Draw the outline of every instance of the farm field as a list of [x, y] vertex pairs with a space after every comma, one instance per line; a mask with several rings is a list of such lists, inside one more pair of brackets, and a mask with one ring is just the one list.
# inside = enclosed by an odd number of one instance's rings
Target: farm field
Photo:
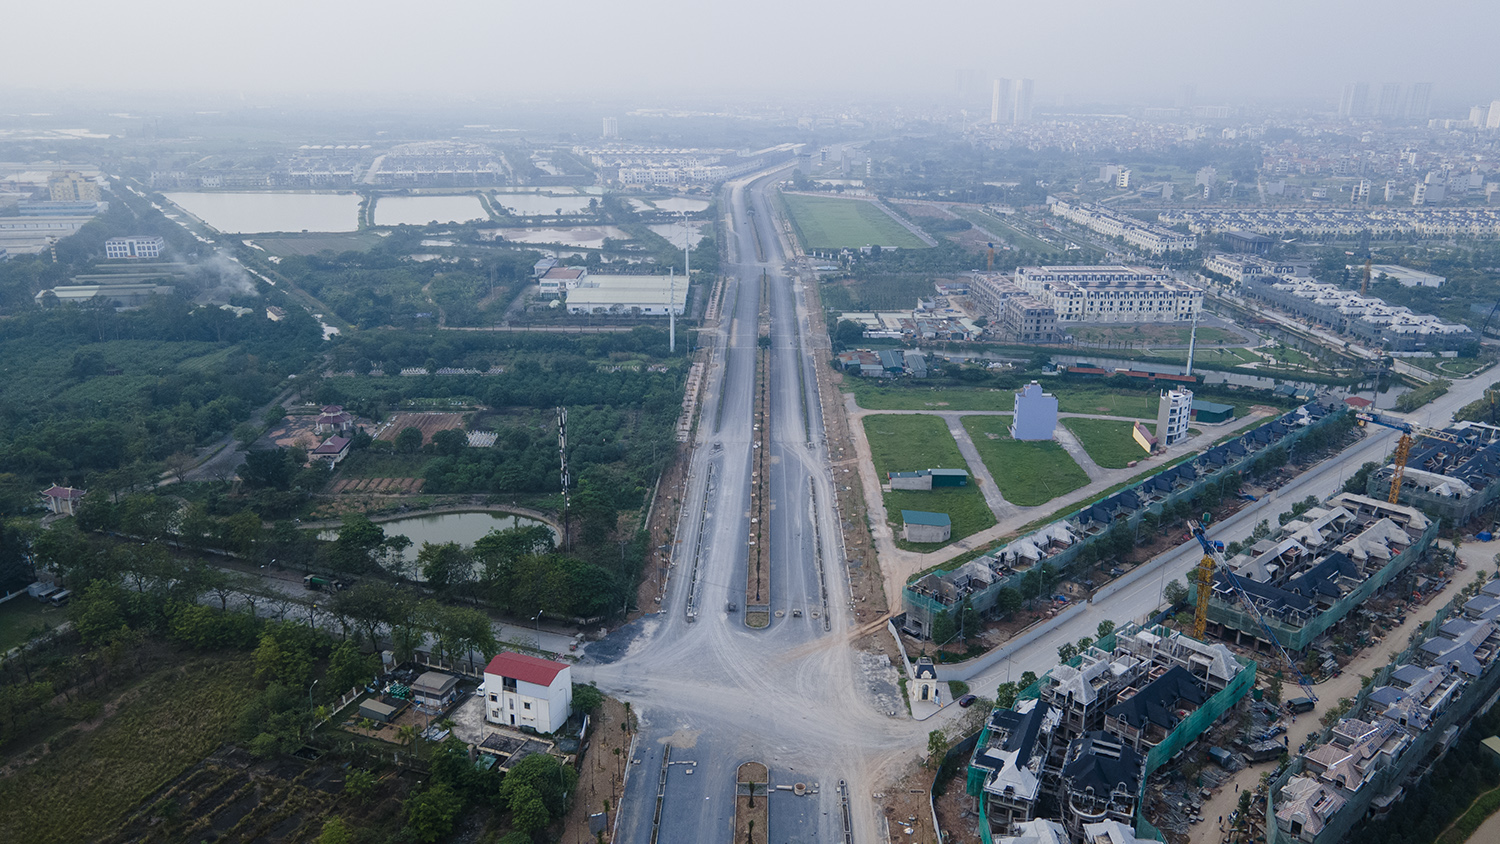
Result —
[[1125, 468], [1132, 461], [1141, 460], [1149, 455], [1136, 443], [1132, 435], [1133, 423], [1120, 421], [1074, 418], [1060, 420], [1078, 439], [1090, 458], [1100, 467], [1112, 469]]
[[400, 494], [420, 492], [425, 480], [420, 478], [402, 477], [404, 478], [357, 478], [336, 480], [329, 489], [333, 494], [362, 492], [371, 493]]
[[393, 442], [401, 431], [409, 427], [418, 428], [423, 434], [423, 444], [431, 443], [433, 434], [443, 430], [462, 429], [465, 423], [465, 414], [455, 413], [424, 412], [422, 413], [397, 413], [387, 422], [383, 424], [376, 435], [376, 439]]
[[818, 197], [784, 193], [783, 200], [805, 248], [822, 249], [858, 248], [868, 245], [909, 249], [925, 248], [926, 244], [873, 203], [861, 200]]
[[980, 455], [1006, 500], [1018, 506], [1037, 506], [1086, 485], [1088, 481], [1087, 474], [1057, 442], [1021, 442], [1011, 439], [1008, 433], [1009, 418], [1005, 417], [964, 417], [962, 421]]
[[195, 764], [226, 740], [253, 683], [254, 662], [239, 655], [226, 658], [200, 658], [153, 673], [116, 699], [117, 708], [89, 732], [74, 728], [67, 741], [53, 739], [50, 752], [33, 764], [0, 780], [0, 840], [45, 844], [64, 844], [97, 840], [115, 831], [131, 808]]

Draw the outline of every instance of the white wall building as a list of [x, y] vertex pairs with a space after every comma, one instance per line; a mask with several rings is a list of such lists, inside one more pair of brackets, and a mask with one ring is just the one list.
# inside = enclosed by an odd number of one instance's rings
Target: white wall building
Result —
[[1031, 296], [1054, 310], [1058, 324], [1174, 322], [1191, 322], [1201, 309], [1203, 293], [1200, 289], [1176, 280], [1171, 274], [1144, 267], [1107, 266], [1041, 266], [1016, 268], [1016, 283]]
[[1161, 392], [1158, 417], [1157, 442], [1160, 447], [1166, 448], [1188, 437], [1193, 393], [1188, 390], [1171, 390]]
[[160, 256], [165, 247], [164, 239], [159, 236], [132, 236], [108, 239], [105, 243], [105, 255], [106, 259], [156, 258]]
[[1058, 421], [1058, 399], [1052, 394], [1046, 393], [1038, 382], [1032, 381], [1015, 394], [1013, 423], [1010, 427], [1010, 433], [1013, 439], [1023, 441], [1036, 441], [1051, 440]]
[[566, 292], [566, 305], [570, 314], [596, 314], [666, 316], [669, 309], [679, 317], [684, 313], [688, 287], [687, 280], [668, 276], [617, 276], [588, 274], [579, 279], [577, 285], [570, 285]]
[[485, 667], [485, 679], [481, 691], [484, 701], [485, 720], [490, 723], [517, 728], [530, 728], [539, 733], [554, 733], [564, 725], [570, 716], [572, 699], [571, 668], [566, 664], [511, 652], [500, 652]]
[[[1120, 237], [1128, 243], [1152, 254], [1195, 249], [1198, 245], [1196, 236], [1150, 224], [1136, 218], [1121, 214], [1103, 206], [1086, 203], [1072, 203], [1055, 199], [1051, 204], [1051, 211], [1055, 215], [1109, 237]], [[1129, 188], [1131, 171], [1125, 168], [1117, 168], [1114, 177], [1116, 185], [1121, 188]], [[1101, 177], [1110, 169], [1106, 168], [1101, 171]]]

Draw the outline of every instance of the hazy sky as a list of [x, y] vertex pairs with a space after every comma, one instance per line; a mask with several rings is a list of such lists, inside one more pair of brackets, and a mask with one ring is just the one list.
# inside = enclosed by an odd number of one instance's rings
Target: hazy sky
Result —
[[1138, 0], [952, 0], [837, 0], [758, 0], [742, 3], [665, 0], [514, 2], [510, 0], [265, 0], [139, 0], [126, 4], [97, 0], [11, 2], [1, 15], [9, 34], [0, 89], [26, 89], [254, 92], [417, 91], [592, 99], [625, 97], [657, 102], [674, 94], [911, 94], [924, 91], [950, 97], [959, 68], [1035, 79], [1039, 103], [1064, 95], [1080, 99], [1169, 95], [1183, 83], [1196, 84], [1199, 103], [1258, 96], [1335, 96], [1343, 81], [1432, 81], [1438, 102], [1500, 98], [1500, 67], [1494, 48], [1500, 9], [1496, 0]]

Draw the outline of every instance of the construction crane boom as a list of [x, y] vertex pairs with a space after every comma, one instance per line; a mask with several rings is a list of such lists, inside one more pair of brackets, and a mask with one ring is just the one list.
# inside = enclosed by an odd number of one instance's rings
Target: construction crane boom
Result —
[[1236, 591], [1242, 600], [1255, 614], [1258, 622], [1269, 639], [1292, 671], [1305, 695], [1314, 701], [1318, 700], [1311, 680], [1300, 669], [1269, 626], [1259, 608], [1241, 585], [1239, 576], [1228, 567], [1221, 555], [1221, 544], [1208, 539], [1204, 526], [1196, 521], [1189, 521], [1191, 533], [1203, 548], [1204, 554], [1193, 573], [1198, 585], [1193, 638], [1201, 641], [1206, 631], [1207, 609], [1212, 592], [1212, 584], [1217, 570], [1222, 570], [1228, 582]]
[[1394, 453], [1392, 482], [1388, 495], [1388, 503], [1397, 504], [1404, 474], [1412, 446], [1417, 438], [1431, 438], [1453, 443], [1460, 442], [1459, 438], [1448, 432], [1416, 425], [1404, 421], [1391, 419], [1372, 413], [1360, 413], [1355, 416], [1361, 425], [1372, 424], [1398, 431], [1402, 434]]

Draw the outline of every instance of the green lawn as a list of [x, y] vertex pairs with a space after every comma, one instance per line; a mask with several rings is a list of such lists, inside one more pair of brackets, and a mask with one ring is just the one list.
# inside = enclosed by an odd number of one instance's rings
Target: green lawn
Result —
[[1072, 418], [1061, 421], [1077, 438], [1092, 460], [1100, 467], [1112, 469], [1125, 468], [1132, 461], [1143, 459], [1148, 455], [1135, 441], [1132, 435], [1133, 423], [1120, 421]]
[[225, 741], [252, 685], [253, 661], [241, 654], [223, 659], [196, 659], [143, 678], [137, 687], [119, 698], [119, 708], [94, 731], [67, 733], [68, 739], [52, 739], [52, 752], [0, 781], [0, 841], [56, 844], [96, 840], [117, 829], [124, 815], [149, 795], [193, 765]]
[[817, 249], [859, 248], [868, 245], [909, 249], [925, 248], [926, 244], [877, 206], [869, 201], [787, 194], [782, 197], [805, 248]]
[[[884, 484], [887, 472], [937, 468], [969, 469], [943, 419], [931, 416], [875, 415], [864, 418], [866, 435], [870, 442], [876, 473]], [[892, 490], [883, 494], [889, 520], [899, 539], [902, 523], [900, 511], [904, 509], [946, 513], [952, 522], [950, 542], [957, 540], [994, 525], [995, 519], [972, 477], [969, 486], [928, 491], [910, 490]], [[898, 541], [901, 547], [920, 551], [933, 550], [949, 543], [909, 543]]]
[[1043, 254], [1060, 254], [1063, 249], [1038, 239], [1022, 231], [1001, 218], [977, 209], [955, 207], [951, 209], [959, 215], [1001, 237], [1016, 249]]
[[1013, 411], [1015, 390], [994, 390], [990, 389], [906, 387], [883, 386], [872, 379], [846, 378], [844, 385], [854, 393], [859, 407], [874, 410], [904, 410]]
[[864, 418], [865, 433], [870, 443], [876, 470], [883, 483], [888, 472], [911, 471], [934, 468], [968, 468], [944, 420], [936, 416], [896, 415], [872, 415]]
[[962, 421], [980, 455], [1006, 500], [1019, 506], [1037, 506], [1088, 484], [1087, 474], [1060, 445], [1054, 442], [1017, 442], [1008, 435], [1009, 417], [967, 416]]
[[1160, 398], [1158, 393], [1123, 393], [1096, 387], [1071, 387], [1052, 391], [1059, 398], [1059, 411], [1064, 412], [1120, 416], [1143, 419], [1156, 419]]
[[26, 595], [21, 595], [0, 605], [0, 654], [28, 640], [32, 632], [48, 627], [56, 627], [66, 620], [65, 610], [44, 605]]

